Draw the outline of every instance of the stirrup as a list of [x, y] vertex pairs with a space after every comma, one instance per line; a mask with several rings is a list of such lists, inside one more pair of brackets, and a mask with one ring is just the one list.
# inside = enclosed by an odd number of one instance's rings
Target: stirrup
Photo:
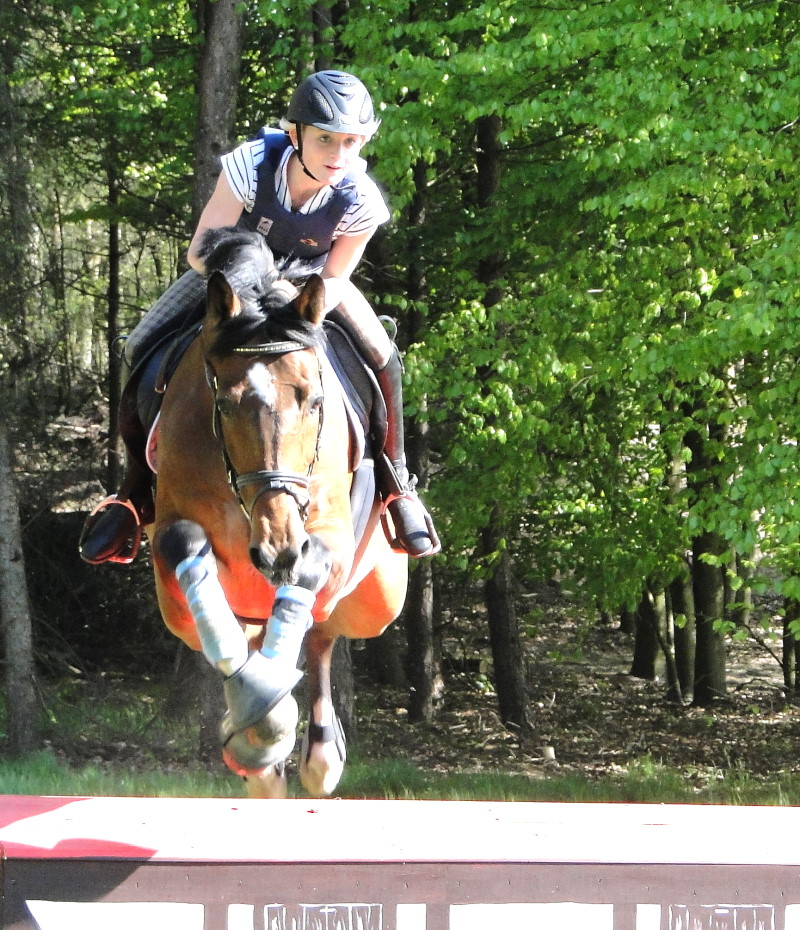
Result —
[[[387, 541], [393, 550], [408, 555], [413, 558], [422, 558], [435, 555], [441, 551], [441, 544], [430, 514], [411, 485], [401, 493], [391, 493], [382, 502], [380, 519]], [[416, 505], [421, 511], [425, 526], [427, 537], [432, 541], [428, 548], [419, 552], [413, 552], [401, 541], [398, 529], [395, 525], [393, 534], [386, 512], [395, 501], [406, 500]]]
[[[121, 564], [130, 564], [135, 560], [141, 544], [143, 533], [143, 528], [139, 514], [134, 505], [128, 500], [121, 500], [115, 495], [111, 495], [99, 503], [86, 518], [78, 544], [78, 548], [84, 560], [92, 564], [103, 564], [109, 562]], [[131, 512], [135, 520], [135, 530], [123, 543], [118, 551], [100, 560], [91, 560], [82, 555], [83, 545], [91, 533], [103, 512], [110, 506], [122, 506]]]

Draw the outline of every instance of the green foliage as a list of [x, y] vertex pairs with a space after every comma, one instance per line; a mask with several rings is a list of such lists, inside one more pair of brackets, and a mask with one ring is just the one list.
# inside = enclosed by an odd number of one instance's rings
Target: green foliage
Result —
[[[800, 559], [798, 486], [798, 235], [796, 224], [800, 58], [795, 5], [785, 0], [742, 6], [722, 0], [676, 0], [656, 6], [636, 0], [573, 5], [515, 0], [362, 3], [355, 0], [315, 38], [314, 54], [358, 73], [372, 89], [384, 123], [366, 152], [393, 208], [381, 302], [413, 330], [406, 357], [408, 415], [428, 421], [435, 468], [429, 492], [451, 564], [486, 571], [492, 555], [478, 558], [480, 534], [499, 506], [508, 521], [502, 544], [514, 554], [518, 572], [541, 577], [570, 574], [592, 604], [636, 603], [644, 580], [664, 585], [678, 574], [694, 537], [713, 532], [724, 541], [719, 561], [761, 553], [785, 595], [796, 596]], [[125, 303], [129, 321], [172, 278], [187, 233], [194, 108], [194, 58], [200, 37], [193, 4], [133, 0], [51, 0], [37, 5], [20, 46], [12, 87], [25, 106], [28, 153], [35, 153], [33, 185], [42, 281], [59, 261], [68, 292], [45, 291], [41, 313], [30, 325], [32, 342], [53, 342], [53, 320], [61, 320], [72, 352], [90, 367], [103, 308], [105, 226], [113, 218], [123, 222]], [[288, 7], [261, 0], [250, 4], [238, 120], [242, 135], [277, 119], [309, 56], [312, 0]], [[481, 148], [478, 131], [497, 117], [497, 151]], [[119, 199], [106, 197], [109, 176], [118, 178]], [[410, 295], [409, 280], [423, 281], [421, 294]], [[20, 344], [9, 323], [8, 346]]]

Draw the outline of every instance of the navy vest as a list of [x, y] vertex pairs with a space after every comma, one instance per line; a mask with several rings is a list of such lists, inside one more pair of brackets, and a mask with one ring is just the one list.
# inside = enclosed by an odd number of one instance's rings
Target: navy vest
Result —
[[284, 152], [291, 143], [287, 135], [283, 132], [262, 128], [255, 138], [263, 138], [265, 146], [264, 157], [257, 169], [257, 184], [255, 202], [251, 212], [244, 211], [236, 225], [263, 234], [276, 258], [296, 258], [308, 263], [312, 271], [321, 271], [333, 243], [333, 234], [347, 211], [358, 199], [357, 177], [349, 175], [337, 186], [326, 204], [315, 212], [307, 214], [286, 210], [277, 198], [274, 178]]

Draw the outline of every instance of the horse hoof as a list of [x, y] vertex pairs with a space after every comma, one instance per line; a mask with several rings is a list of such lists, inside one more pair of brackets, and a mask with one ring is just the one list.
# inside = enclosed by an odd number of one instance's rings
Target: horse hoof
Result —
[[282, 800], [288, 796], [288, 784], [284, 766], [280, 763], [269, 767], [259, 772], [247, 774], [244, 778], [248, 798], [255, 799], [267, 799]]
[[287, 694], [282, 700], [258, 721], [249, 728], [255, 740], [265, 745], [269, 745], [284, 741], [291, 735], [293, 748], [299, 717], [298, 705], [295, 699], [291, 694]]
[[334, 793], [342, 776], [346, 759], [346, 740], [340, 721], [335, 716], [331, 727], [322, 727], [310, 721], [303, 737], [300, 761], [300, 781], [305, 791], [312, 797], [329, 797]]

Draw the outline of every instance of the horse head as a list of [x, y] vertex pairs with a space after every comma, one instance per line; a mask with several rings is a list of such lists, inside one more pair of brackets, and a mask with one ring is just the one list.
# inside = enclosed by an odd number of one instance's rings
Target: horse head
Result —
[[274, 587], [293, 583], [317, 592], [329, 578], [332, 562], [327, 546], [305, 528], [310, 505], [309, 488], [322, 434], [324, 396], [320, 355], [323, 346], [324, 286], [321, 278], [313, 274], [297, 297], [287, 303], [285, 289], [278, 285], [270, 266], [265, 273], [274, 280], [254, 299], [236, 290], [236, 270], [210, 270], [207, 291], [207, 309], [202, 334], [208, 381], [214, 395], [214, 429], [222, 450], [231, 485], [250, 524], [250, 560]]

